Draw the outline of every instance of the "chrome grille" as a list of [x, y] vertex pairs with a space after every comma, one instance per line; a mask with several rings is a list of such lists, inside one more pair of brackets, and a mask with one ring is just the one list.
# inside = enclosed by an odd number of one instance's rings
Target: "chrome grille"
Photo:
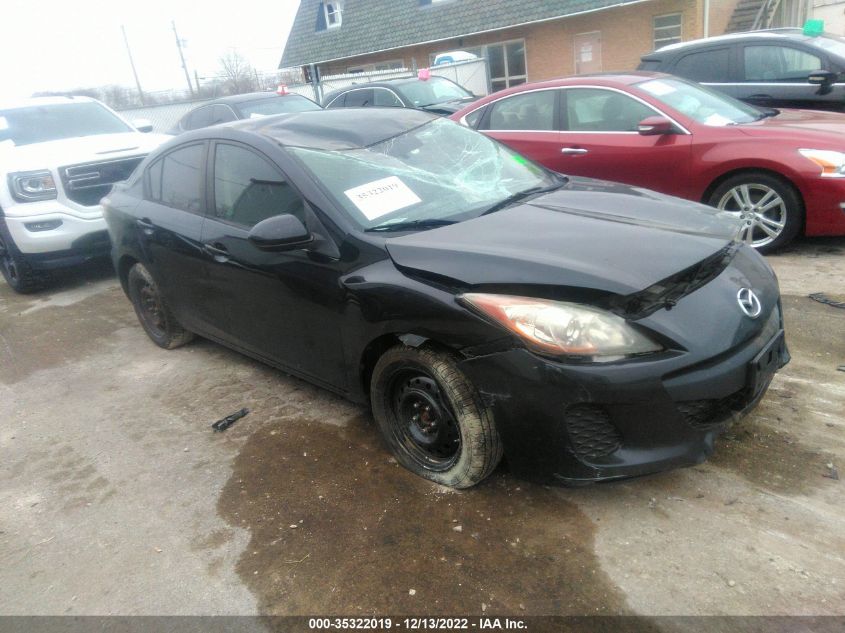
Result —
[[108, 194], [114, 184], [126, 180], [145, 156], [135, 156], [127, 158], [68, 166], [64, 167], [59, 170], [66, 196], [72, 201], [85, 206], [94, 206], [98, 204], [101, 198]]

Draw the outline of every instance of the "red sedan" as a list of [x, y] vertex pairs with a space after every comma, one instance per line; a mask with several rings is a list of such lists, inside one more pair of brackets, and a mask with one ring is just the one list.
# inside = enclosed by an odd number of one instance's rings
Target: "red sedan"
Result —
[[587, 76], [523, 85], [490, 95], [453, 114], [451, 118], [497, 139], [526, 156], [558, 172], [628, 183], [715, 206], [745, 219], [744, 239], [765, 253], [782, 247], [797, 235], [845, 235], [845, 115], [812, 111], [759, 109], [676, 77], [653, 73], [632, 74]]

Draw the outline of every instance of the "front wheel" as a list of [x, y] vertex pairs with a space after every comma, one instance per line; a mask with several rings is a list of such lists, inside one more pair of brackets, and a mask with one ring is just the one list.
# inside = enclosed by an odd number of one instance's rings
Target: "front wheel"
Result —
[[389, 350], [380, 358], [373, 371], [370, 392], [374, 416], [382, 434], [396, 458], [404, 467], [420, 476], [453, 488], [468, 488], [480, 482], [492, 472], [502, 458], [502, 444], [494, 424], [492, 413], [482, 402], [476, 389], [458, 368], [456, 362], [450, 355], [429, 349], [399, 346]]
[[793, 186], [775, 176], [762, 172], [746, 172], [734, 176], [721, 183], [711, 195], [707, 203], [735, 216], [742, 221], [741, 239], [761, 252], [766, 253], [774, 251], [784, 246], [797, 236], [801, 229], [804, 211], [802, 200]]
[[194, 335], [183, 328], [172, 313], [161, 294], [158, 286], [146, 268], [141, 263], [136, 263], [129, 271], [127, 280], [128, 294], [140, 323], [152, 341], [157, 345], [165, 349], [173, 349], [182, 345], [193, 339]]
[[46, 286], [49, 281], [49, 275], [41, 271], [34, 270], [25, 260], [23, 256], [16, 252], [11, 244], [4, 241], [0, 235], [0, 271], [8, 284], [12, 289], [21, 294], [29, 294], [40, 290]]

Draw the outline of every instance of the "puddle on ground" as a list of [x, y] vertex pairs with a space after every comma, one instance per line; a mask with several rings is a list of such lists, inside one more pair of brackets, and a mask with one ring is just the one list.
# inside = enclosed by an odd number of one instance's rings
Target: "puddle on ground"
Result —
[[717, 440], [716, 451], [710, 459], [710, 463], [738, 474], [750, 482], [778, 493], [795, 494], [806, 494], [822, 486], [839, 484], [839, 481], [824, 477], [831, 472], [827, 465], [836, 461], [831, 454], [810, 450], [799, 443], [792, 435], [769, 427], [750, 418], [746, 418], [731, 428]]
[[237, 566], [237, 572], [258, 598], [260, 613], [270, 615], [327, 613], [336, 614], [569, 614], [619, 614], [627, 611], [622, 594], [600, 568], [594, 553], [594, 526], [576, 506], [561, 500], [550, 489], [521, 482], [500, 471], [471, 491], [454, 492], [418, 478], [397, 465], [382, 444], [370, 419], [364, 415], [339, 428], [304, 418], [264, 425], [250, 437], [234, 463], [234, 471], [217, 504], [221, 516], [233, 526], [249, 529], [253, 537]]

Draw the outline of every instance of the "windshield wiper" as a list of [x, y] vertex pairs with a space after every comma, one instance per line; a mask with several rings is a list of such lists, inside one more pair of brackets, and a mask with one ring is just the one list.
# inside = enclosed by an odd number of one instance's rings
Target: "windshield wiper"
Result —
[[452, 225], [458, 222], [454, 220], [437, 219], [433, 218], [431, 219], [422, 219], [394, 222], [390, 222], [366, 229], [365, 232], [378, 232], [399, 231], [434, 228], [442, 226]]
[[560, 188], [565, 185], [568, 180], [566, 177], [561, 176], [561, 180], [552, 185], [543, 187], [533, 187], [513, 194], [493, 205], [481, 213], [479, 217], [493, 213], [527, 198], [536, 195], [553, 191]]

